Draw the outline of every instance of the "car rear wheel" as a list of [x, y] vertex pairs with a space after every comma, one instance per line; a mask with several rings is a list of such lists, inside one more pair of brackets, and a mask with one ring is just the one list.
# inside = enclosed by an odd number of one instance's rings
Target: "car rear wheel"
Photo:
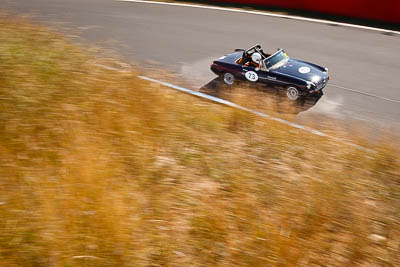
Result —
[[293, 86], [291, 86], [287, 88], [286, 92], [287, 96], [290, 100], [295, 101], [300, 97], [299, 92], [297, 88]]
[[233, 84], [235, 80], [235, 79], [234, 75], [228, 72], [226, 72], [225, 74], [224, 72], [223, 79], [224, 83], [228, 85], [233, 85]]

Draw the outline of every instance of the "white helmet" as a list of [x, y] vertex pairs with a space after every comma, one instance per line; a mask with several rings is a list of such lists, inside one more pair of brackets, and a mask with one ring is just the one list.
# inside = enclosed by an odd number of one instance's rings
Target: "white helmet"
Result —
[[259, 63], [260, 62], [262, 58], [260, 54], [258, 53], [253, 53], [251, 57], [253, 62]]

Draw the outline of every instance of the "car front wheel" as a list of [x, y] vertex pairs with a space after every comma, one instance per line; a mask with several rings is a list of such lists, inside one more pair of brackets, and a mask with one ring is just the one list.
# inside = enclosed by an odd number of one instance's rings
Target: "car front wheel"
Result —
[[295, 87], [291, 86], [287, 88], [286, 92], [287, 96], [290, 100], [295, 101], [299, 98], [300, 95], [298, 89]]
[[224, 72], [223, 79], [224, 83], [228, 85], [233, 85], [233, 84], [235, 80], [235, 79], [234, 75], [228, 72], [226, 72], [225, 74]]

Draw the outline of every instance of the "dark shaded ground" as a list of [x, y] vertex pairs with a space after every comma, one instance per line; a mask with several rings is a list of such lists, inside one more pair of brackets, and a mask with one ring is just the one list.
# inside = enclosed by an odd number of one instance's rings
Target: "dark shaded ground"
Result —
[[270, 108], [274, 111], [283, 114], [297, 114], [308, 110], [317, 104], [318, 101], [322, 98], [323, 94], [318, 94], [311, 96], [300, 98], [296, 101], [292, 101], [288, 100], [286, 96], [284, 91], [279, 87], [253, 86], [250, 89], [246, 82], [242, 82], [235, 86], [228, 86], [223, 83], [219, 77], [217, 77], [206, 84], [199, 89], [199, 91], [210, 95], [222, 98], [226, 100], [231, 100], [232, 94], [236, 91], [240, 92], [242, 89], [242, 87], [249, 89], [258, 94], [259, 97], [263, 98], [267, 98], [273, 102], [273, 104]]

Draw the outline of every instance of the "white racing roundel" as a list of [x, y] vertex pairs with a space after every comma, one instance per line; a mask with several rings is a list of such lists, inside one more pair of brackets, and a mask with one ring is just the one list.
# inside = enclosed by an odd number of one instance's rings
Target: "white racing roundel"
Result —
[[257, 73], [256, 73], [253, 71], [249, 71], [245, 73], [245, 76], [247, 80], [254, 82], [258, 80], [258, 76]]
[[298, 71], [301, 73], [306, 74], [304, 73], [309, 73], [311, 69], [308, 67], [300, 67]]

